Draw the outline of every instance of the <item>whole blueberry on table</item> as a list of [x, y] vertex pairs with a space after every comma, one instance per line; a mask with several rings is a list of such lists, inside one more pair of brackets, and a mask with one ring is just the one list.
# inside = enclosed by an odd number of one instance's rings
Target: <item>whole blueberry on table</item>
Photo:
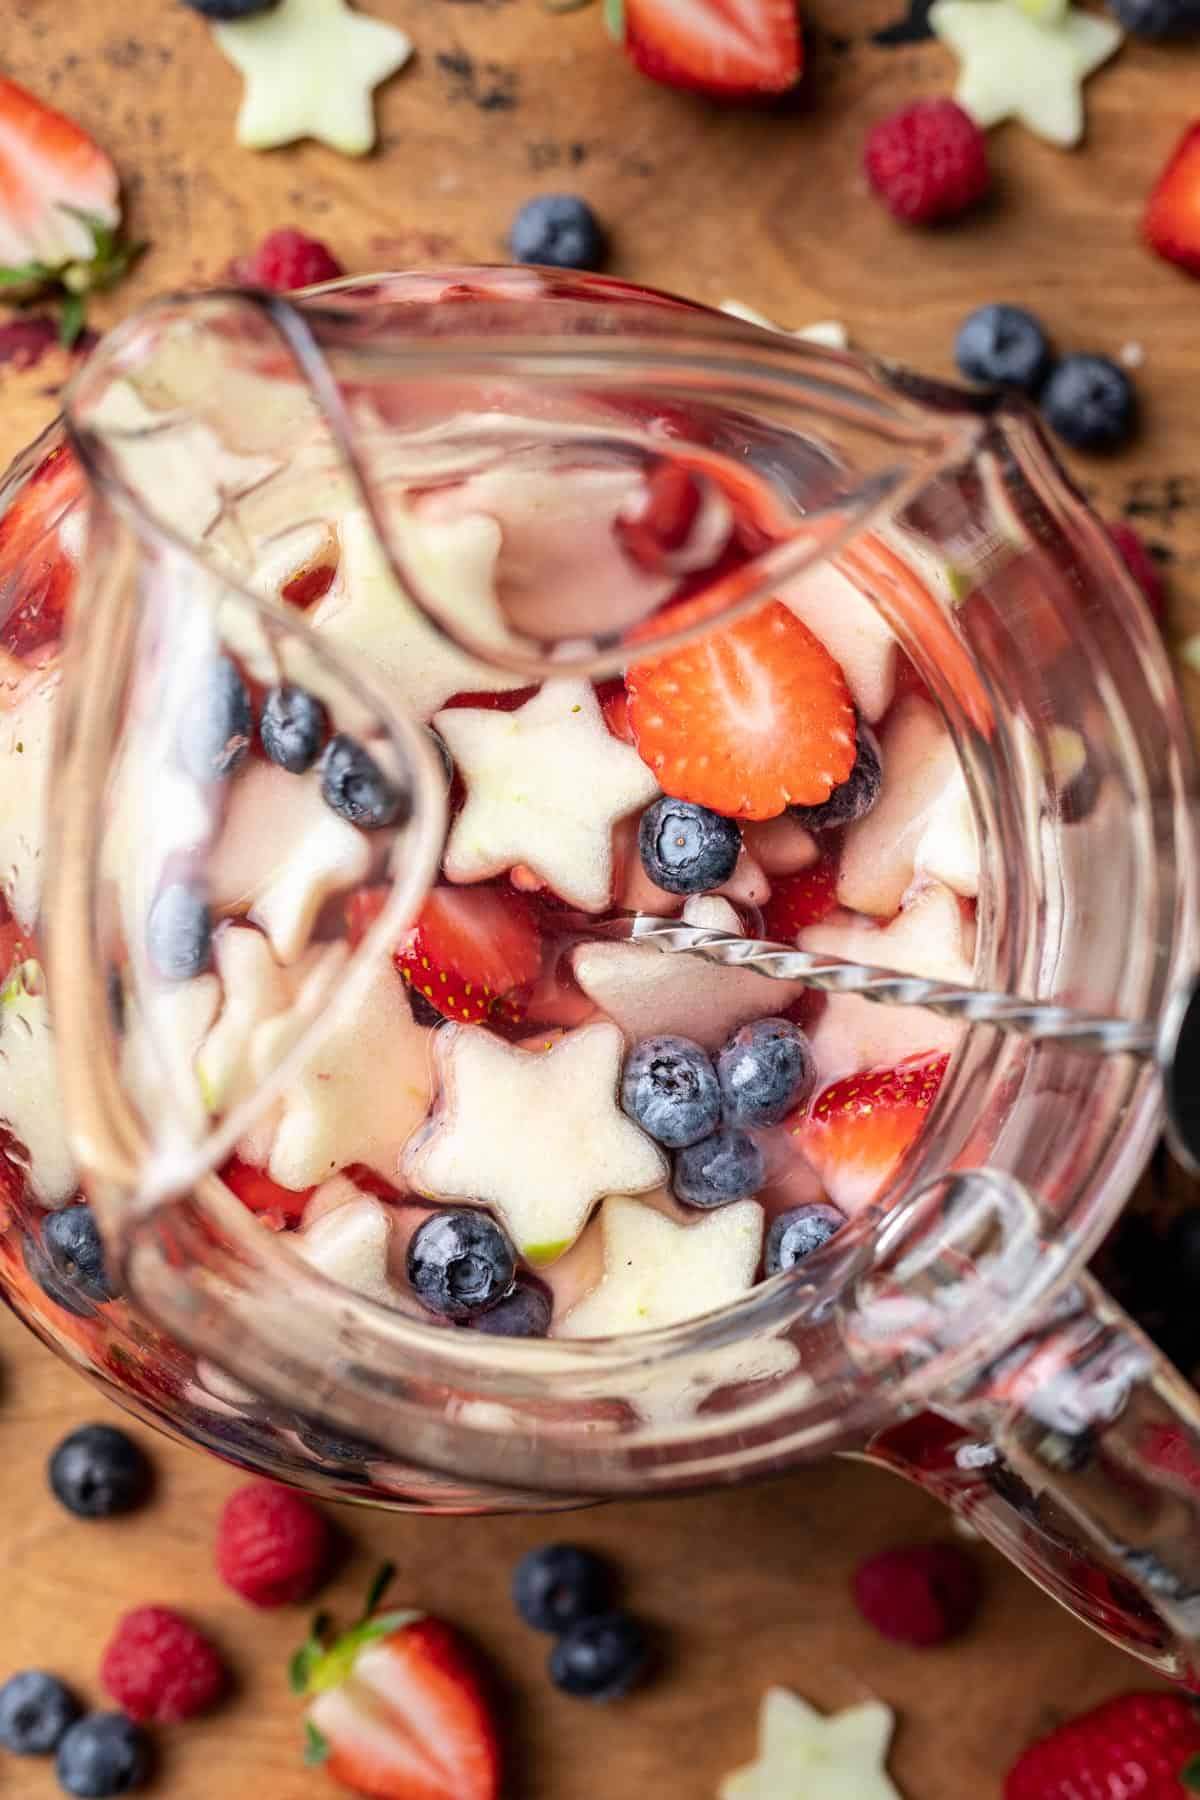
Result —
[[0, 1744], [16, 1755], [47, 1755], [54, 1751], [66, 1730], [79, 1717], [82, 1710], [74, 1696], [61, 1680], [47, 1672], [34, 1669], [13, 1674], [0, 1688]]
[[857, 731], [857, 757], [849, 776], [834, 788], [824, 802], [813, 806], [789, 806], [788, 814], [809, 831], [821, 831], [850, 824], [865, 816], [878, 800], [882, 784], [882, 763], [878, 740], [870, 728], [860, 722]]
[[221, 22], [234, 22], [271, 10], [279, 4], [279, 0], [183, 0], [185, 4], [192, 10], [211, 20]]
[[170, 981], [185, 981], [204, 973], [210, 967], [212, 955], [213, 923], [205, 893], [191, 882], [175, 882], [161, 890], [151, 907], [147, 923], [147, 946], [151, 960], [160, 975]]
[[238, 767], [247, 754], [253, 730], [253, 714], [248, 689], [234, 661], [221, 655], [212, 661], [184, 708], [177, 737], [180, 758], [191, 775], [198, 781], [222, 780]]
[[366, 749], [347, 734], [339, 733], [330, 740], [321, 759], [321, 793], [327, 804], [350, 823], [367, 831], [403, 822], [410, 810], [410, 795], [388, 776]]
[[419, 1226], [410, 1242], [407, 1259], [408, 1278], [418, 1298], [432, 1311], [452, 1319], [468, 1318], [500, 1301], [512, 1287], [516, 1271], [516, 1256], [512, 1243], [497, 1222], [487, 1214], [469, 1207], [436, 1211]]
[[955, 361], [964, 378], [986, 385], [1015, 389], [1036, 396], [1050, 370], [1052, 359], [1051, 347], [1039, 320], [1024, 308], [998, 303], [983, 306], [969, 315], [960, 326], [955, 343]]
[[304, 689], [288, 683], [270, 688], [264, 698], [259, 725], [260, 740], [268, 758], [289, 773], [302, 774], [311, 767], [321, 750], [328, 727], [327, 711], [318, 697]]
[[514, 1605], [522, 1618], [533, 1628], [558, 1634], [586, 1618], [603, 1613], [611, 1598], [612, 1578], [607, 1564], [593, 1553], [574, 1544], [554, 1543], [531, 1550], [515, 1566], [512, 1587]]
[[1109, 0], [1110, 8], [1123, 28], [1132, 35], [1151, 40], [1166, 39], [1200, 33], [1200, 0]]
[[765, 1159], [757, 1143], [746, 1131], [736, 1128], [723, 1128], [704, 1140], [679, 1151], [675, 1159], [672, 1187], [676, 1197], [684, 1203], [700, 1208], [711, 1209], [750, 1198], [762, 1187], [765, 1180]]
[[566, 194], [544, 194], [530, 199], [517, 212], [509, 231], [509, 251], [515, 261], [563, 268], [594, 269], [603, 261], [605, 252], [604, 234], [591, 208], [579, 197]]
[[553, 1309], [549, 1293], [538, 1283], [518, 1277], [512, 1291], [486, 1311], [476, 1314], [468, 1322], [472, 1328], [490, 1335], [520, 1338], [540, 1338], [548, 1335]]
[[1106, 357], [1090, 354], [1072, 354], [1061, 359], [1048, 378], [1040, 394], [1040, 407], [1048, 423], [1073, 449], [1098, 451], [1113, 450], [1124, 444], [1132, 434], [1136, 416], [1136, 395], [1127, 373]]
[[816, 1064], [809, 1042], [802, 1029], [784, 1017], [771, 1017], [742, 1026], [717, 1054], [716, 1070], [727, 1118], [734, 1124], [759, 1127], [775, 1124], [812, 1089], [816, 1076]]
[[722, 886], [732, 876], [742, 847], [741, 830], [735, 821], [695, 803], [664, 797], [647, 808], [639, 824], [639, 851], [643, 867], [650, 880], [669, 893], [692, 895]]
[[52, 1454], [48, 1467], [49, 1482], [56, 1497], [71, 1512], [81, 1518], [106, 1518], [134, 1510], [146, 1496], [150, 1485], [150, 1465], [138, 1445], [124, 1432], [108, 1425], [94, 1424], [81, 1427], [64, 1438]]
[[565, 1631], [551, 1651], [548, 1664], [551, 1681], [568, 1695], [599, 1701], [612, 1700], [626, 1694], [644, 1672], [649, 1659], [649, 1646], [643, 1626], [627, 1612], [614, 1611], [585, 1617]]
[[62, 1284], [87, 1300], [102, 1304], [118, 1296], [107, 1269], [101, 1237], [91, 1207], [83, 1202], [48, 1214], [43, 1230], [43, 1250], [51, 1269]]
[[764, 1268], [768, 1276], [788, 1270], [831, 1239], [847, 1221], [844, 1215], [830, 1204], [815, 1202], [790, 1209], [774, 1218], [768, 1231], [764, 1254]]
[[654, 1139], [669, 1148], [682, 1148], [708, 1137], [719, 1124], [722, 1104], [720, 1086], [710, 1058], [700, 1045], [687, 1038], [664, 1035], [641, 1040], [627, 1058], [622, 1076], [621, 1101], [622, 1109]]
[[57, 1748], [56, 1775], [65, 1792], [82, 1800], [104, 1800], [129, 1793], [146, 1781], [151, 1769], [150, 1741], [144, 1730], [121, 1713], [91, 1713], [70, 1726]]

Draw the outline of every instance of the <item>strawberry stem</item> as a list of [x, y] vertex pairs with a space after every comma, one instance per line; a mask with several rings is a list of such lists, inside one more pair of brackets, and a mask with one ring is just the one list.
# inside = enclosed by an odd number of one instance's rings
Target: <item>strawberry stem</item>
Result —
[[1180, 1770], [1179, 1775], [1180, 1784], [1186, 1792], [1200, 1794], [1200, 1753], [1196, 1753], [1190, 1757]]
[[618, 43], [623, 43], [625, 38], [624, 7], [623, 0], [604, 0], [604, 11], [606, 27], [612, 39]]
[[396, 1573], [395, 1565], [390, 1561], [385, 1561], [376, 1572], [369, 1586], [364, 1611], [364, 1618], [369, 1618], [379, 1604]]
[[306, 1766], [316, 1766], [326, 1761], [330, 1754], [330, 1743], [310, 1720], [305, 1720], [305, 1739], [304, 1762]]

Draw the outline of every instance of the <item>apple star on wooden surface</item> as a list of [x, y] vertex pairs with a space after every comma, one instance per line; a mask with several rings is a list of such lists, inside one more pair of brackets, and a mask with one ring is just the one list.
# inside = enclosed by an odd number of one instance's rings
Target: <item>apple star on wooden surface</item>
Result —
[[954, 97], [983, 129], [1014, 118], [1039, 138], [1068, 149], [1082, 140], [1085, 121], [1082, 83], [1114, 54], [1123, 37], [1115, 20], [1071, 7], [1058, 23], [1042, 23], [1008, 0], [937, 0], [929, 15], [934, 34], [959, 58], [960, 69]]
[[725, 1777], [718, 1791], [718, 1800], [904, 1800], [885, 1770], [894, 1721], [892, 1711], [880, 1702], [867, 1702], [826, 1717], [787, 1689], [772, 1687], [765, 1694], [760, 1713], [759, 1753], [756, 1761]]

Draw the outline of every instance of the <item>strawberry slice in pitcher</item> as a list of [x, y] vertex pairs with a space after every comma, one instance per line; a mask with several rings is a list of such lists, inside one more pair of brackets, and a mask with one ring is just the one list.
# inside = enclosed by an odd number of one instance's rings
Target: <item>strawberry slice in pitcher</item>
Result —
[[75, 579], [75, 565], [62, 546], [59, 533], [60, 522], [84, 490], [81, 474], [69, 448], [60, 444], [37, 467], [0, 517], [0, 648], [27, 660], [60, 638]]
[[895, 1068], [868, 1071], [836, 1081], [819, 1093], [806, 1113], [794, 1117], [789, 1126], [792, 1136], [833, 1201], [846, 1212], [855, 1213], [874, 1201], [921, 1130], [938, 1092], [948, 1064], [948, 1055], [905, 1062]]

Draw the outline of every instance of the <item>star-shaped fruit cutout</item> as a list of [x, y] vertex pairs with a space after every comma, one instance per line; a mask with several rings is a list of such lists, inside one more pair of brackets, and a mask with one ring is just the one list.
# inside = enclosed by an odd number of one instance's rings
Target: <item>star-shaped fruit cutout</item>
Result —
[[[350, 1164], [363, 1164], [390, 1182], [395, 1179], [405, 1144], [429, 1111], [431, 1084], [430, 1031], [414, 1022], [404, 985], [388, 954], [379, 958], [359, 1003], [323, 1032], [283, 1088], [266, 1166], [273, 1181], [295, 1190], [317, 1185]], [[260, 1077], [276, 1067], [288, 1048], [295, 1029], [286, 1017], [269, 1021], [256, 1032], [252, 1055]]]
[[231, 926], [217, 935], [215, 955], [222, 991], [222, 1009], [195, 1058], [196, 1074], [209, 1112], [223, 1112], [230, 1103], [247, 1098], [252, 1074], [251, 1045], [258, 1027], [287, 1009], [293, 989], [263, 933], [250, 928]]
[[244, 76], [245, 87], [236, 127], [237, 142], [252, 149], [269, 149], [310, 136], [347, 155], [363, 155], [376, 143], [373, 90], [409, 60], [412, 41], [396, 27], [348, 8], [344, 0], [280, 0], [279, 4], [252, 17], [213, 27], [219, 46]]
[[647, 805], [659, 792], [654, 776], [634, 749], [609, 733], [593, 687], [586, 681], [552, 680], [514, 713], [466, 707], [437, 713], [434, 724], [448, 746], [467, 788], [467, 801], [451, 831], [443, 866], [450, 881], [469, 882], [500, 874], [519, 864], [530, 868], [557, 896], [586, 911], [602, 911], [610, 904], [613, 887], [613, 825]]
[[1063, 148], [1080, 142], [1084, 128], [1083, 82], [1115, 52], [1122, 40], [1121, 28], [1110, 18], [1070, 7], [1059, 24], [1042, 24], [1008, 0], [937, 0], [929, 15], [935, 35], [959, 57], [960, 71], [954, 97], [984, 130], [1013, 117], [1037, 136]]
[[0, 710], [0, 761], [6, 772], [0, 791], [0, 890], [20, 927], [32, 932], [40, 909], [44, 859], [44, 800], [53, 742], [57, 680], [49, 680], [27, 690], [10, 710]]
[[385, 1306], [397, 1307], [403, 1304], [403, 1288], [390, 1270], [392, 1218], [389, 1208], [377, 1197], [362, 1193], [346, 1182], [347, 1198], [309, 1222], [308, 1217], [291, 1241], [293, 1246], [305, 1260], [331, 1280]]
[[754, 1282], [762, 1247], [764, 1210], [755, 1201], [744, 1201], [699, 1214], [694, 1223], [682, 1224], [656, 1208], [621, 1193], [606, 1199], [598, 1221], [604, 1242], [604, 1269], [596, 1286], [567, 1313], [559, 1335], [578, 1338], [609, 1337], [668, 1326], [727, 1305], [749, 1290]]
[[62, 1207], [78, 1190], [78, 1181], [66, 1133], [43, 972], [37, 961], [29, 960], [14, 967], [0, 991], [0, 1123], [8, 1128], [25, 1149], [28, 1159], [29, 1185], [37, 1199], [47, 1207]]
[[801, 983], [772, 979], [747, 968], [714, 964], [692, 955], [660, 951], [651, 944], [589, 943], [577, 947], [570, 958], [576, 982], [594, 1003], [621, 1027], [631, 1043], [652, 1035], [675, 1034], [690, 1037], [710, 1050], [718, 1048], [735, 1029], [751, 1020], [781, 1013], [802, 990]]
[[437, 1033], [436, 1050], [442, 1105], [431, 1132], [406, 1158], [405, 1177], [418, 1192], [441, 1201], [475, 1201], [493, 1207], [523, 1255], [535, 1263], [553, 1262], [576, 1240], [597, 1200], [611, 1193], [638, 1193], [658, 1187], [666, 1179], [667, 1161], [659, 1149], [620, 1109], [616, 1099], [625, 1045], [616, 1027], [602, 1020], [581, 1027], [548, 1044], [515, 1047], [480, 1026], [444, 1028]]
[[[529, 685], [527, 680], [469, 656], [438, 631], [399, 587], [369, 517], [360, 509], [347, 512], [340, 527], [342, 555], [336, 585], [310, 616], [313, 627], [368, 663], [375, 674], [414, 715], [425, 721], [455, 693], [509, 690]], [[423, 588], [445, 597], [457, 617], [483, 640], [505, 641], [506, 633], [493, 585], [501, 531], [493, 519], [472, 513], [448, 523], [393, 517], [392, 529], [402, 556]]]
[[867, 1702], [826, 1717], [788, 1690], [772, 1686], [764, 1696], [759, 1720], [759, 1754], [756, 1761], [725, 1777], [718, 1791], [719, 1800], [820, 1800], [903, 1800], [885, 1769], [894, 1720], [891, 1710], [880, 1702]]

